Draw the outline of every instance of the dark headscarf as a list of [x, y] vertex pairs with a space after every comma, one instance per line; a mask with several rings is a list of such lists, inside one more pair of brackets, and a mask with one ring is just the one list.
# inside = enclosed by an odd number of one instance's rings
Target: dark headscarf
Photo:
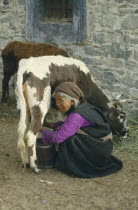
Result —
[[64, 82], [60, 84], [55, 88], [54, 93], [62, 92], [70, 96], [75, 99], [79, 100], [80, 102], [85, 101], [85, 97], [82, 91], [75, 83], [71, 82]]

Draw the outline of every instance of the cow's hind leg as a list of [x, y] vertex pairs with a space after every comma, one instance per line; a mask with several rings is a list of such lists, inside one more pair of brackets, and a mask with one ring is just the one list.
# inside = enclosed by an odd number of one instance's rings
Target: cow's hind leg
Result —
[[41, 123], [43, 119], [42, 118], [41, 110], [39, 106], [36, 106], [31, 108], [31, 122], [29, 130], [26, 135], [25, 138], [26, 146], [27, 144], [28, 153], [30, 161], [30, 167], [34, 169], [34, 171], [38, 173], [39, 171], [37, 164], [36, 149], [36, 140], [38, 133], [40, 130], [42, 123]]
[[11, 77], [11, 75], [6, 73], [4, 73], [4, 77], [2, 81], [2, 95], [1, 102], [3, 103], [7, 103], [8, 97], [9, 99], [9, 81]]
[[22, 162], [22, 165], [25, 169], [27, 163], [28, 166], [29, 163], [28, 152], [24, 137], [25, 137], [26, 134], [28, 130], [29, 122], [30, 118], [29, 120], [30, 116], [29, 114], [26, 109], [24, 113], [21, 112], [20, 115], [20, 119], [18, 127], [18, 133], [19, 137], [18, 135], [17, 149], [19, 154], [20, 154]]
[[51, 88], [49, 87], [47, 87], [44, 94], [43, 99], [39, 104], [32, 107], [30, 111], [31, 111], [31, 123], [28, 131], [25, 138], [26, 144], [28, 148], [28, 152], [30, 160], [30, 167], [33, 168], [36, 173], [38, 173], [40, 170], [37, 165], [36, 147], [36, 139], [41, 127], [43, 123], [44, 118], [46, 114], [48, 111], [50, 104], [51, 92]]

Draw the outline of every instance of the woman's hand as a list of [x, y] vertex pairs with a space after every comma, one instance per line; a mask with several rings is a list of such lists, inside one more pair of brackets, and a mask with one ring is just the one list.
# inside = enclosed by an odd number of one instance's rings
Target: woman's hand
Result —
[[54, 127], [54, 123], [50, 122], [48, 122], [45, 120], [44, 119], [43, 126], [53, 129]]
[[41, 134], [45, 128], [43, 126], [40, 130]]

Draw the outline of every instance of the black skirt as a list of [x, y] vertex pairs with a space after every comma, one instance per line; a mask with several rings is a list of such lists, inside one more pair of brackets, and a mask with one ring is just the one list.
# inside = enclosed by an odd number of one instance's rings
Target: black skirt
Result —
[[112, 156], [113, 145], [111, 140], [107, 141], [103, 141], [99, 139], [96, 139], [90, 136], [86, 135], [78, 134], [76, 134], [71, 137], [62, 143], [60, 144], [56, 159], [55, 166], [57, 169], [68, 174], [74, 175], [75, 177], [84, 178], [89, 178], [100, 177], [108, 175], [116, 172], [120, 170], [123, 166], [122, 162], [118, 159], [116, 157]]

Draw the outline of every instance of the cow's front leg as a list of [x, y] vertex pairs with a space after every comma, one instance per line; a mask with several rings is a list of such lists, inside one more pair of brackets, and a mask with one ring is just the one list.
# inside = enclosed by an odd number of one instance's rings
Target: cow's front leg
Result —
[[28, 131], [28, 133], [26, 135], [25, 139], [28, 151], [28, 155], [30, 160], [30, 167], [37, 173], [38, 173], [42, 170], [38, 169], [37, 161], [36, 150], [36, 139], [37, 135], [35, 135], [32, 131]]

